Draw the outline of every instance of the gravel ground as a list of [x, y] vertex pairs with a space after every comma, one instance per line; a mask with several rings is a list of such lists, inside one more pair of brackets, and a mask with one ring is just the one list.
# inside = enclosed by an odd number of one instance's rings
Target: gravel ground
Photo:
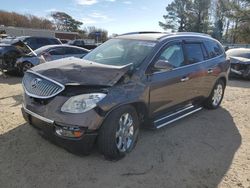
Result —
[[69, 153], [63, 149], [52, 144], [41, 137], [33, 128], [26, 124], [21, 115], [20, 109], [22, 100], [22, 94], [21, 79], [9, 76], [5, 78], [0, 74], [0, 187], [6, 188], [11, 187], [69, 187], [126, 188], [131, 187], [142, 188], [151, 187], [160, 188], [165, 187], [192, 188], [201, 187], [250, 188], [250, 82], [239, 80], [231, 80], [228, 85], [222, 107], [212, 111], [204, 110], [157, 131], [141, 130], [137, 147], [125, 158], [117, 162], [106, 161], [95, 149], [90, 156], [79, 156]]

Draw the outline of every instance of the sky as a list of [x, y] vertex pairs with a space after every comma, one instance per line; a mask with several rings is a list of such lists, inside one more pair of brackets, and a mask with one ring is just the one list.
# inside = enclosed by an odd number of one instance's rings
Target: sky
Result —
[[7, 0], [0, 0], [1, 5], [0, 10], [12, 11], [24, 14], [32, 14], [40, 17], [44, 17], [49, 18], [50, 13], [53, 11], [61, 11], [65, 12], [71, 16], [75, 19], [84, 22], [83, 27], [94, 26], [108, 30], [109, 35], [116, 34], [120, 34], [128, 32], [141, 31], [163, 31], [157, 22], [164, 21], [162, 16], [166, 13], [165, 8], [172, 0]]

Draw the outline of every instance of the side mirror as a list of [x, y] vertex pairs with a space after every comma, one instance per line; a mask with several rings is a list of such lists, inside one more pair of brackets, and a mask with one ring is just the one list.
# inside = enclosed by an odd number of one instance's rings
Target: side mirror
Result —
[[155, 63], [154, 68], [154, 69], [159, 70], [170, 70], [174, 68], [167, 60], [159, 60]]

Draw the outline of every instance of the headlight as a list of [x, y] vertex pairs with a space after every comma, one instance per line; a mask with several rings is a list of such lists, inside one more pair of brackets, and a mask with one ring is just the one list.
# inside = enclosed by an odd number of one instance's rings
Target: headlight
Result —
[[90, 110], [94, 108], [98, 102], [102, 100], [102, 99], [107, 95], [103, 93], [93, 93], [89, 94], [84, 94], [72, 97], [65, 102], [61, 108], [62, 113], [63, 112], [72, 113], [82, 113]]

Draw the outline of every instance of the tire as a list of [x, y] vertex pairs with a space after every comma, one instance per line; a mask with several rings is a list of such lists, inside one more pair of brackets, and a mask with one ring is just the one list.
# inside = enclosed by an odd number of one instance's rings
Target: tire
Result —
[[28, 62], [25, 62], [20, 66], [19, 71], [20, 75], [24, 75], [27, 70], [33, 67], [32, 63]]
[[[106, 159], [111, 160], [118, 160], [122, 158], [134, 148], [137, 142], [139, 130], [139, 122], [137, 114], [135, 109], [131, 105], [127, 105], [119, 108], [111, 112], [106, 119], [103, 124], [99, 131], [99, 135], [97, 141], [99, 151], [103, 154]], [[118, 123], [121, 122], [121, 124]]]
[[244, 72], [243, 74], [243, 78], [250, 80], [250, 66], [248, 66]]
[[225, 88], [225, 84], [223, 80], [219, 79], [214, 86], [212, 91], [210, 95], [205, 102], [204, 107], [208, 109], [217, 109], [220, 105], [223, 99], [224, 95]]

